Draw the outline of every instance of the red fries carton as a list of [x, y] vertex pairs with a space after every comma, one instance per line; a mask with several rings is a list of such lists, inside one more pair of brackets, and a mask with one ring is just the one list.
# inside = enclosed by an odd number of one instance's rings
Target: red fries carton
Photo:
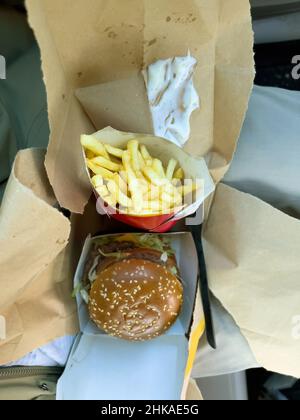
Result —
[[[106, 214], [110, 217], [141, 230], [163, 233], [169, 231], [178, 221], [195, 213], [214, 190], [215, 185], [211, 177], [204, 158], [193, 157], [177, 146], [164, 139], [149, 135], [120, 132], [108, 127], [90, 136], [83, 136], [82, 142], [87, 171], [97, 200], [97, 209], [100, 214]], [[140, 149], [136, 149], [136, 159], [140, 162], [135, 162], [134, 153], [127, 149], [128, 145], [133, 142], [136, 147], [136, 141], [138, 141]], [[136, 164], [142, 181], [136, 179]], [[129, 191], [122, 192], [121, 190], [129, 185]], [[115, 186], [115, 176], [121, 185]], [[156, 162], [158, 170], [152, 169]], [[176, 173], [178, 169], [180, 174], [176, 180]], [[147, 161], [147, 155], [152, 162]], [[126, 157], [122, 156], [122, 150]], [[109, 154], [111, 151], [115, 156]], [[144, 153], [139, 152], [144, 149]], [[156, 191], [160, 191], [159, 196]], [[162, 162], [161, 173], [160, 167]]]

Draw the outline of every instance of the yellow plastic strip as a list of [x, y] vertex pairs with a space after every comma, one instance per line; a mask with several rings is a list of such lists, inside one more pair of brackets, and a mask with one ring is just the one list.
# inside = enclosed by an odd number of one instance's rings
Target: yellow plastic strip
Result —
[[186, 369], [185, 378], [189, 377], [191, 373], [194, 363], [196, 356], [197, 351], [199, 342], [205, 330], [205, 320], [203, 319], [198, 326], [193, 332], [191, 336], [190, 342], [191, 342], [188, 360]]

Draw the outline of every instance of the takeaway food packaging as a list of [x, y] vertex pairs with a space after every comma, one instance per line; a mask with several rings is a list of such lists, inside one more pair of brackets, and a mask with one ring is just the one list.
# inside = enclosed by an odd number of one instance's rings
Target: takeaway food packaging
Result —
[[[113, 400], [176, 400], [185, 399], [198, 343], [205, 329], [204, 316], [199, 293], [198, 281], [199, 277], [197, 254], [194, 242], [190, 233], [161, 234], [161, 238], [168, 238], [175, 253], [182, 280], [184, 292], [184, 300], [182, 310], [175, 324], [167, 333], [153, 340], [144, 342], [133, 342], [121, 340], [102, 332], [90, 319], [87, 306], [80, 293], [77, 294], [77, 301], [81, 334], [74, 346], [66, 370], [58, 384], [58, 400], [96, 399]], [[105, 237], [113, 241], [116, 235], [107, 235], [99, 237], [88, 237], [84, 246], [74, 281], [75, 290], [82, 279], [86, 263], [90, 255], [93, 244], [100, 238]], [[190, 257], [187, 261], [185, 257], [187, 252]]]
[[208, 169], [205, 160], [202, 158], [193, 157], [177, 146], [162, 138], [146, 135], [128, 133], [120, 132], [109, 127], [94, 134], [93, 137], [98, 140], [101, 145], [105, 144], [115, 148], [125, 150], [129, 141], [138, 140], [141, 145], [145, 146], [152, 157], [158, 156], [166, 169], [171, 159], [177, 162], [177, 166], [183, 170], [186, 179], [185, 181], [190, 183], [194, 182], [198, 183], [199, 190], [188, 199], [182, 201], [180, 206], [176, 207], [171, 211], [169, 205], [166, 211], [157, 211], [157, 214], [149, 215], [132, 214], [128, 209], [121, 210], [111, 205], [107, 204], [105, 197], [101, 197], [98, 190], [92, 182], [91, 173], [87, 168], [88, 173], [97, 201], [99, 211], [121, 222], [143, 230], [163, 233], [169, 230], [180, 220], [196, 212], [203, 203], [205, 199], [213, 193], [215, 186]]
[[[209, 168], [214, 180], [218, 182], [222, 179], [232, 159], [246, 111], [254, 77], [253, 38], [249, 0], [188, 0], [184, 2], [176, 0], [162, 2], [158, 0], [109, 0], [78, 0], [75, 8], [71, 0], [26, 0], [29, 17], [41, 50], [43, 69], [48, 98], [48, 109], [51, 133], [46, 162], [47, 174], [60, 205], [74, 213], [83, 213], [91, 192], [91, 187], [83, 162], [79, 138], [82, 133], [92, 133], [110, 125], [121, 131], [152, 134], [152, 127], [144, 81], [140, 71], [157, 60], [186, 55], [188, 49], [198, 62], [195, 77], [195, 86], [201, 98], [201, 111], [194, 113], [191, 123], [191, 138], [184, 149], [195, 156], [207, 156]], [[195, 307], [195, 317], [203, 312]], [[125, 19], [128, 13], [130, 7], [130, 17]], [[84, 31], [79, 31], [78, 27], [84, 27]], [[82, 95], [76, 95], [80, 89]]]
[[[208, 156], [208, 165], [214, 180], [219, 182], [228, 168], [234, 153], [246, 110], [254, 79], [253, 40], [249, 0], [230, 0], [226, 1], [208, 0], [167, 1], [155, 0], [112, 0], [108, 3], [104, 0], [78, 1], [74, 8], [69, 0], [46, 0], [42, 2], [35, 0], [27, 0], [29, 19], [41, 48], [42, 63], [48, 98], [48, 108], [51, 133], [46, 162], [47, 173], [56, 196], [61, 206], [75, 213], [82, 213], [90, 196], [91, 189], [82, 160], [79, 138], [81, 134], [88, 134], [109, 126], [126, 132], [154, 134], [144, 78], [140, 72], [157, 60], [186, 56], [188, 49], [198, 64], [195, 71], [194, 83], [201, 100], [201, 109], [193, 114], [191, 121], [191, 136], [184, 149], [194, 156]], [[78, 27], [84, 27], [84, 31], [79, 31]]]

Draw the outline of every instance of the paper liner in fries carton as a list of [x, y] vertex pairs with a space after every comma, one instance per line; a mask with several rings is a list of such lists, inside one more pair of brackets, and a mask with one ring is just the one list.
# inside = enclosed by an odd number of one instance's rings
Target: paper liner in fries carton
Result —
[[[87, 306], [79, 293], [77, 297], [81, 334], [73, 349], [65, 372], [58, 384], [58, 400], [65, 400], [118, 400], [174, 400], [185, 399], [189, 384], [191, 370], [196, 352], [198, 342], [204, 331], [204, 317], [199, 293], [198, 280], [198, 264], [197, 255], [193, 239], [190, 233], [165, 234], [171, 239], [172, 247], [175, 251], [184, 287], [184, 304], [181, 314], [176, 323], [166, 334], [152, 341], [136, 343], [119, 340], [104, 333], [93, 324], [89, 317]], [[82, 279], [83, 271], [93, 243], [97, 238], [88, 237], [84, 247], [75, 277], [75, 288]], [[189, 254], [189, 260], [184, 257]], [[112, 238], [116, 235], [108, 235]]]
[[[203, 158], [193, 157], [175, 145], [161, 138], [148, 135], [128, 133], [121, 132], [108, 127], [92, 135], [95, 139], [99, 140], [99, 144], [108, 144], [119, 149], [125, 150], [129, 141], [135, 139], [139, 141], [141, 145], [145, 145], [153, 158], [158, 157], [166, 168], [171, 158], [175, 159], [184, 172], [186, 180], [195, 181], [199, 184], [200, 188], [193, 199], [184, 201], [180, 207], [174, 208], [174, 211], [168, 209], [167, 213], [161, 212], [156, 215], [148, 215], [142, 216], [133, 214], [127, 209], [118, 209], [111, 206], [105, 205], [105, 198], [100, 196], [94, 187], [95, 194], [98, 199], [98, 203], [99, 210], [120, 221], [136, 228], [149, 231], [166, 232], [181, 219], [195, 213], [209, 195], [213, 193], [215, 186], [205, 162]], [[90, 174], [88, 169], [90, 179]]]

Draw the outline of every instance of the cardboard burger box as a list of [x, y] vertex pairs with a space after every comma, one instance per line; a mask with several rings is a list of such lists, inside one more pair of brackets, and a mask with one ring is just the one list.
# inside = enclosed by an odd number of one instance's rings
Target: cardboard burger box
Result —
[[[129, 342], [112, 337], [98, 329], [90, 319], [87, 306], [79, 292], [77, 296], [77, 300], [81, 332], [72, 350], [65, 372], [58, 383], [57, 400], [185, 400], [197, 347], [205, 328], [204, 318], [199, 291], [199, 274], [196, 248], [190, 232], [163, 234], [170, 239], [172, 248], [174, 249], [184, 288], [184, 300], [181, 314], [171, 329], [164, 335], [154, 340], [143, 342]], [[88, 237], [85, 243], [74, 280], [74, 286], [77, 287], [82, 278], [85, 266], [93, 244], [99, 237]], [[105, 235], [112, 239], [117, 235]]]

